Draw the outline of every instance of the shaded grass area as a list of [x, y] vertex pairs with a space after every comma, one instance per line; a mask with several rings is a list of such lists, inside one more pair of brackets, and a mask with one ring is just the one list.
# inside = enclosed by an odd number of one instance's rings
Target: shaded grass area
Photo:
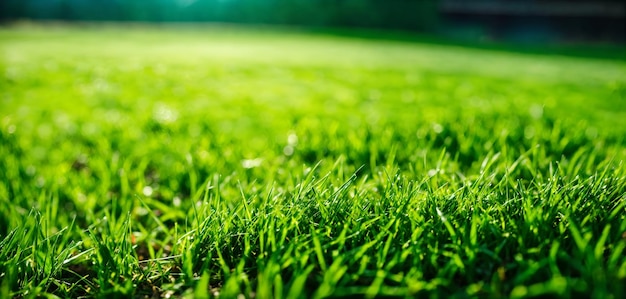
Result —
[[391, 41], [425, 43], [452, 46], [456, 46], [472, 48], [476, 48], [484, 50], [513, 52], [520, 54], [532, 55], [536, 54], [540, 55], [563, 56], [609, 60], [620, 60], [622, 61], [626, 59], [626, 45], [618, 43], [594, 43], [572, 42], [535, 43], [513, 42], [500, 40], [468, 38], [464, 39], [450, 37], [446, 37], [446, 34], [440, 35], [418, 34], [409, 32], [363, 29], [364, 30], [352, 29], [314, 28], [302, 30], [313, 33], [341, 36], [351, 38], [375, 39], [380, 40]]
[[529, 297], [540, 296], [625, 297], [626, 262], [625, 175], [623, 161], [626, 156], [626, 63], [599, 59], [534, 55], [412, 42], [372, 40], [226, 27], [181, 28], [26, 26], [0, 29], [0, 109], [0, 297], [27, 297], [48, 294], [64, 297], [237, 297], [414, 297]]

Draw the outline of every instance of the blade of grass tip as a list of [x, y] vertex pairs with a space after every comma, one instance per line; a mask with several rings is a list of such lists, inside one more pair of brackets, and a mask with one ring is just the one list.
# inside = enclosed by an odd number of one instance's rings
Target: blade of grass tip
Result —
[[141, 203], [147, 211], [150, 216], [157, 224], [167, 236], [171, 238], [170, 232], [168, 228], [159, 218], [153, 211], [149, 205], [144, 201], [142, 197], [137, 194], [135, 194], [135, 196]]
[[82, 284], [84, 281], [84, 285], [86, 285], [91, 288], [95, 288], [96, 286], [90, 279], [90, 274], [81, 274], [76, 272], [69, 268], [68, 268], [64, 270], [75, 276], [78, 280], [74, 281], [71, 286], [70, 289], [71, 289], [77, 286], [81, 286], [81, 282]]
[[617, 278], [626, 279], [626, 261], [624, 261], [624, 256], [626, 248], [626, 242], [620, 242], [612, 249], [612, 253], [607, 262], [608, 265], [615, 265], [620, 268], [617, 272], [619, 277]]
[[302, 294], [306, 293], [305, 286], [311, 272], [313, 271], [314, 267], [313, 265], [310, 265], [302, 271], [298, 273], [296, 277], [294, 278], [286, 298], [289, 299], [294, 299], [301, 298]]
[[457, 240], [457, 236], [456, 232], [453, 227], [447, 219], [446, 217], [441, 210], [437, 207], [436, 206], [436, 211], [440, 219], [446, 228], [452, 239], [456, 244]]
[[534, 148], [535, 147], [531, 147], [531, 148], [520, 154], [518, 158], [507, 168], [506, 173], [507, 176], [513, 172], [517, 167], [517, 166], [525, 160], [528, 159], [528, 156], [530, 153]]
[[596, 172], [596, 182], [597, 183], [592, 186], [592, 192], [596, 193], [597, 192], [601, 192], [603, 191], [604, 183], [608, 176], [610, 179], [609, 172], [611, 169], [610, 165], [612, 164], [613, 160], [613, 158], [611, 158], [610, 162], [602, 166], [602, 168], [601, 173], [597, 174]]
[[[398, 227], [397, 227], [399, 223], [396, 218], [396, 220], [390, 221], [397, 223], [394, 231], [390, 232], [386, 230], [381, 233], [382, 234], [387, 236], [387, 238], [385, 242], [384, 243], [382, 250], [378, 252], [379, 258], [377, 262], [377, 267], [382, 268], [385, 266], [385, 263], [388, 263], [387, 257], [392, 243], [396, 238]], [[384, 237], [384, 235], [381, 239], [381, 242]]]
[[16, 234], [19, 229], [20, 228], [15, 228], [8, 232], [6, 236], [5, 235], [1, 241], [0, 239], [0, 257], [8, 257], [6, 256], [10, 254], [10, 249], [14, 243], [14, 240], [18, 240], [15, 237]]
[[[387, 168], [383, 168], [382, 171], [386, 180], [385, 184], [386, 183], [385, 187], [388, 187], [386, 186], [390, 185], [393, 180], [392, 176]], [[381, 182], [382, 180], [384, 178], [381, 178]], [[384, 188], [386, 189], [388, 188]]]
[[316, 171], [320, 166], [322, 162], [323, 161], [318, 161], [314, 166], [309, 169], [305, 176], [305, 177], [299, 185], [298, 196], [300, 196], [304, 191], [304, 187], [306, 186], [313, 185], [311, 184], [315, 177], [315, 173]]
[[214, 174], [213, 178], [213, 182], [209, 185], [207, 182], [207, 193], [205, 193], [205, 196], [208, 196], [209, 192], [209, 190], [213, 190], [214, 188], [214, 198], [208, 197], [207, 197], [207, 200], [212, 199], [209, 203], [210, 206], [212, 206], [215, 213], [220, 213], [221, 211], [222, 205], [220, 201], [221, 195], [221, 189], [220, 184], [221, 184], [220, 180], [221, 176], [218, 174]]
[[359, 260], [364, 257], [365, 253], [371, 248], [376, 245], [380, 242], [379, 238], [377, 238], [375, 239], [370, 241], [361, 246], [360, 247], [358, 251], [353, 255], [353, 260]]
[[368, 144], [369, 148], [369, 163], [370, 171], [373, 172], [374, 172], [377, 167], [377, 163], [376, 159], [378, 155], [379, 150], [376, 143], [370, 143]]
[[351, 180], [356, 180], [356, 179], [361, 171], [365, 168], [365, 166], [367, 165], [363, 164], [355, 170], [351, 177], [353, 179]]
[[344, 256], [340, 256], [334, 260], [332, 264], [329, 266], [328, 271], [325, 271], [324, 276], [324, 282], [331, 286], [334, 289], [348, 269], [348, 265], [344, 264]]
[[330, 242], [331, 246], [338, 245], [336, 246], [342, 249], [347, 239], [346, 237], [347, 233], [350, 229], [347, 223], [345, 223], [344, 222], [343, 227], [339, 235], [336, 237]]
[[[65, 265], [70, 263], [75, 260], [76, 260], [85, 255], [86, 255], [95, 250], [96, 249], [92, 247], [85, 250], [62, 261], [62, 264]], [[83, 242], [77, 242], [74, 248], [78, 248]]]
[[[207, 178], [204, 183], [205, 186], [205, 190], [203, 190], [204, 194], [202, 200], [202, 201], [205, 205], [208, 204], [209, 195], [209, 191], [214, 188], [213, 187], [211, 183], [211, 178]], [[192, 204], [192, 209], [194, 214], [196, 225], [196, 229], [199, 229], [201, 226], [201, 222], [199, 214], [197, 208], [196, 200], [196, 196], [194, 196]]]
[[315, 191], [314, 187], [321, 187], [325, 186], [331, 177], [332, 173], [329, 171], [328, 173], [316, 180], [310, 181], [312, 182], [308, 185], [304, 185], [306, 186], [310, 186], [309, 190], [311, 190]]
[[195, 170], [197, 169], [194, 164], [194, 161], [192, 156], [190, 153], [186, 153], [185, 157], [186, 159], [187, 164], [186, 166], [188, 167], [186, 171], [188, 173], [190, 186], [190, 194], [195, 194], [197, 186], [198, 176]]
[[376, 272], [376, 276], [374, 280], [368, 288], [366, 289], [365, 294], [365, 298], [375, 298], [380, 292], [382, 288], [386, 274], [384, 270], [379, 270]]
[[482, 178], [485, 172], [490, 169], [493, 164], [497, 161], [501, 154], [502, 153], [498, 152], [492, 155], [490, 152], [483, 161], [481, 165], [480, 172], [480, 177], [478, 178]]
[[[50, 279], [56, 272], [60, 270], [60, 269], [63, 264], [59, 263], [59, 259], [65, 260], [68, 253], [68, 248], [65, 248], [59, 252], [58, 249], [63, 246], [59, 244], [63, 243], [62, 236], [66, 234], [64, 233], [67, 231], [67, 227], [65, 227], [53, 235], [54, 236], [47, 237], [48, 240], [53, 238], [51, 245], [49, 240], [47, 246], [48, 254], [46, 255], [46, 259], [50, 258], [49, 262], [51, 265], [50, 270], [47, 274], [46, 280]], [[58, 256], [54, 256], [53, 252], [56, 253], [58, 252]]]
[[357, 179], [357, 174], [360, 170], [364, 168], [364, 165], [363, 165], [357, 169], [350, 177], [347, 181], [346, 181], [335, 191], [331, 197], [333, 198], [332, 202], [335, 203], [338, 201], [339, 197], [343, 192], [347, 190], [350, 185]]
[[580, 231], [574, 223], [570, 222], [568, 226], [573, 240], [574, 240], [575, 244], [582, 255], [584, 253], [588, 243], [591, 238], [591, 234], [587, 233], [583, 238], [583, 236]]
[[209, 284], [211, 276], [208, 271], [204, 271], [200, 277], [193, 293], [194, 298], [199, 299], [208, 299], [212, 297], [209, 293]]
[[[188, 283], [192, 283], [193, 282], [194, 274], [194, 258], [198, 256], [192, 252], [194, 250], [190, 249], [196, 246], [191, 245], [193, 246], [190, 246], [184, 250], [181, 259], [182, 267], [182, 271], [184, 275], [183, 279]], [[206, 257], [207, 259], [210, 257]]]
[[33, 256], [36, 263], [39, 259], [36, 258], [39, 256], [39, 251], [46, 252], [42, 255], [44, 255], [43, 260], [40, 265], [40, 270], [38, 274], [38, 278], [45, 282], [47, 269], [52, 261], [51, 242], [49, 234], [48, 236], [49, 228], [49, 223], [48, 219], [44, 215], [40, 213], [39, 216], [39, 220], [38, 231], [37, 236], [41, 238], [42, 243], [39, 247], [33, 248]]
[[213, 188], [212, 184], [211, 186], [211, 178], [209, 177], [203, 182], [202, 186], [205, 186], [205, 188], [199, 188], [194, 192], [196, 193], [191, 193], [192, 195], [191, 199], [195, 202], [202, 198], [202, 201], [208, 203], [208, 198], [209, 194], [207, 191]]
[[445, 148], [446, 147], [442, 148], [438, 158], [437, 160], [437, 164], [436, 166], [437, 170], [441, 170], [445, 165], [445, 163], [447, 159], [445, 159], [447, 153], [447, 149]]
[[327, 267], [323, 252], [323, 251], [320, 240], [315, 228], [311, 226], [311, 235], [312, 241], [314, 245], [314, 251], [317, 257], [319, 265], [323, 272], [327, 271]]
[[238, 181], [238, 185], [240, 193], [242, 197], [242, 204], [243, 204], [246, 217], [246, 220], [251, 221], [252, 221], [252, 215], [250, 211], [246, 196], [242, 185], [240, 181]]
[[472, 214], [470, 231], [469, 240], [469, 245], [471, 246], [465, 246], [466, 250], [466, 253], [470, 262], [470, 263], [474, 260], [476, 253], [476, 249], [478, 249], [477, 235], [477, 231], [479, 224], [479, 218], [478, 214], [476, 210], [474, 210]]
[[340, 154], [338, 158], [335, 161], [331, 169], [333, 169], [337, 174], [339, 178], [344, 178], [344, 168], [345, 164], [346, 156], [345, 154]]
[[40, 220], [41, 216], [38, 210], [34, 212], [35, 217], [34, 220], [34, 224], [35, 228], [32, 230], [33, 246], [30, 251], [31, 256], [31, 260], [35, 263], [37, 263], [38, 259], [37, 258], [37, 250], [40, 246], [39, 241], [39, 234], [41, 231], [41, 224]]
[[279, 299], [283, 298], [284, 294], [283, 288], [284, 289], [282, 276], [280, 275], [275, 275], [274, 278], [273, 282], [274, 290], [274, 297], [275, 299]]
[[619, 216], [624, 214], [626, 211], [626, 195], [625, 195], [620, 198], [616, 199], [615, 207], [612, 208], [608, 220], [612, 220]]
[[[133, 248], [133, 244], [131, 240], [132, 232], [132, 221], [131, 212], [127, 211], [125, 220], [123, 221], [123, 225], [117, 233], [122, 236], [121, 247], [122, 245], [124, 256], [124, 260], [128, 259], [132, 262], [137, 262], [137, 257], [136, 252]], [[170, 238], [169, 230], [166, 232]]]
[[601, 235], [596, 244], [594, 251], [595, 258], [598, 260], [601, 260], [605, 250], [605, 244], [607, 239], [610, 232], [611, 226], [610, 224], [607, 224], [603, 230]]
[[396, 158], [398, 146], [394, 143], [395, 144], [392, 144], [386, 156], [387, 156], [387, 168], [391, 168], [395, 165], [394, 163]]
[[230, 277], [231, 271], [230, 267], [229, 266], [226, 262], [225, 260], [219, 243], [216, 242], [215, 245], [216, 250], [215, 250], [218, 256], [218, 261], [220, 265], [222, 271], [225, 277], [226, 278]]
[[560, 243], [557, 239], [557, 241], [552, 242], [550, 246], [549, 257], [548, 262], [549, 260], [549, 267], [552, 272], [553, 275], [557, 276], [561, 276], [561, 272], [557, 264], [560, 245]]
[[194, 298], [199, 299], [207, 299], [211, 297], [209, 293], [209, 291], [210, 275], [208, 271], [205, 271], [201, 276], [195, 287], [194, 294]]

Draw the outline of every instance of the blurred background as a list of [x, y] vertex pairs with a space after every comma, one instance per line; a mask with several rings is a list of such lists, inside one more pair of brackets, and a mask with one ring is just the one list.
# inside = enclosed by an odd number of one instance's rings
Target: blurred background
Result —
[[0, 0], [0, 22], [11, 22], [25, 20], [105, 21], [162, 22], [208, 22], [283, 25], [291, 25], [315, 28], [360, 28], [407, 31], [431, 34], [465, 41], [497, 41], [540, 44], [550, 43], [565, 44], [624, 44], [626, 40], [626, 3], [622, 0], [556, 0], [481, 0], [475, 1], [451, 0], [206, 0]]

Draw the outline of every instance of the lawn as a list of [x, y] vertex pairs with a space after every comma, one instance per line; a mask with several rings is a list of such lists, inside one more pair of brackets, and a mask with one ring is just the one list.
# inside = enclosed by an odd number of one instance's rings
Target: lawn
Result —
[[289, 29], [188, 26], [23, 24], [0, 28], [0, 298], [32, 298], [36, 297], [239, 298], [416, 297], [435, 298], [626, 297], [626, 60], [616, 55], [586, 57], [547, 52], [464, 47], [452, 44], [343, 35]]

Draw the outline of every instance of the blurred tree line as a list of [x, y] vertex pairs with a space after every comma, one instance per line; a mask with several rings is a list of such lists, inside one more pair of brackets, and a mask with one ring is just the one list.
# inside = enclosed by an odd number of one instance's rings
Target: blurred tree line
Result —
[[315, 26], [366, 27], [423, 31], [431, 30], [437, 26], [438, 16], [438, 0], [433, 0], [0, 0], [0, 20], [6, 21], [24, 19], [44, 20], [48, 19], [72, 21], [90, 21], [99, 20], [122, 21], [174, 22], [220, 22], [281, 24]]

